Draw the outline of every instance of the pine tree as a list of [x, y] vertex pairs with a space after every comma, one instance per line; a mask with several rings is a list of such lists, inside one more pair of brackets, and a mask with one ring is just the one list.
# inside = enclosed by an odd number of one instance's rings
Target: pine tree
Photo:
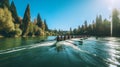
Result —
[[41, 14], [38, 14], [37, 19], [37, 24], [36, 25], [41, 28], [42, 26], [42, 21], [40, 15]]
[[73, 33], [71, 26], [70, 29], [70, 35], [74, 34]]
[[49, 31], [49, 30], [45, 19], [44, 21], [45, 27], [45, 31]]
[[112, 13], [112, 17], [113, 29], [113, 36], [120, 36], [119, 33], [120, 35], [120, 29], [119, 31], [120, 27], [120, 20], [119, 16], [120, 14], [118, 10], [116, 9], [114, 9]]
[[12, 14], [12, 16], [14, 19], [14, 23], [19, 23], [19, 18], [17, 12], [16, 7], [13, 1], [12, 2], [10, 6], [10, 10]]
[[78, 28], [77, 32], [78, 30], [78, 34], [81, 34], [81, 28], [79, 24]]
[[102, 34], [102, 16], [100, 15], [96, 17], [96, 35], [99, 36]]
[[7, 7], [9, 10], [9, 0], [0, 0], [0, 7], [2, 8]]
[[31, 19], [30, 14], [30, 8], [29, 4], [28, 4], [24, 14], [23, 23], [22, 21], [22, 26], [23, 34], [21, 35], [26, 35], [28, 33], [28, 29], [30, 21], [30, 17]]
[[85, 27], [85, 30], [87, 30], [87, 23], [86, 19], [84, 23]]
[[88, 34], [87, 31], [88, 33], [88, 29], [87, 26], [88, 28], [87, 22], [85, 19], [84, 25], [85, 29], [84, 34]]
[[92, 35], [95, 35], [96, 31], [96, 25], [93, 19], [92, 24], [92, 28], [93, 26], [92, 31]]

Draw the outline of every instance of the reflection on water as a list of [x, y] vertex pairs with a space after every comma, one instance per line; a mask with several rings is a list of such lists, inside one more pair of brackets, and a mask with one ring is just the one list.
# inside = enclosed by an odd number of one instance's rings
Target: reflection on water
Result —
[[[110, 37], [102, 38], [98, 38], [96, 41], [96, 38], [92, 37], [85, 40], [83, 40], [83, 44], [82, 45], [77, 42], [81, 39], [75, 39], [58, 42], [56, 44], [56, 41], [48, 41], [53, 39], [56, 37], [43, 37], [41, 38], [15, 38], [10, 39], [10, 38], [5, 39], [1, 39], [0, 42], [0, 62], [0, 67], [36, 67], [119, 67], [120, 65], [120, 38]], [[40, 42], [43, 41], [45, 42]], [[51, 46], [54, 45], [56, 46]]]
[[1, 38], [0, 41], [0, 50], [2, 50], [16, 47], [20, 46], [29, 45], [36, 43], [42, 42], [40, 41], [43, 40], [47, 39], [47, 37], [28, 37], [24, 38], [20, 37], [22, 38]]

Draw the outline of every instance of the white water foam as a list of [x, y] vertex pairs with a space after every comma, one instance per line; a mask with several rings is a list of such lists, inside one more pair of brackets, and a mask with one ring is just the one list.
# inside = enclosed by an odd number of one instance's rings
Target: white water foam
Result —
[[35, 44], [24, 46], [17, 47], [4, 50], [0, 50], [0, 54], [5, 54], [15, 52], [27, 49], [31, 49], [40, 47], [44, 46], [48, 46], [55, 45], [53, 44], [57, 41], [53, 41], [51, 42], [47, 42], [40, 44]]

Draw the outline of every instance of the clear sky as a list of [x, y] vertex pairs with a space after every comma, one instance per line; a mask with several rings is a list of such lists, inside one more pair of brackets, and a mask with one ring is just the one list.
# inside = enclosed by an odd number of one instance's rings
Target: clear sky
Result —
[[[31, 20], [35, 20], [33, 19], [36, 18], [37, 14], [40, 13], [41, 17], [43, 20], [46, 19], [48, 26], [51, 29], [58, 29], [69, 30], [70, 27], [75, 28], [77, 28], [78, 25], [82, 25], [86, 19], [89, 22], [87, 23], [92, 23], [93, 20], [95, 20], [96, 16], [100, 14], [101, 14], [103, 18], [105, 18], [109, 19], [109, 17], [111, 14], [112, 8], [116, 8], [120, 9], [120, 0], [13, 0], [14, 2], [16, 6], [18, 14], [21, 17], [23, 17], [25, 9], [28, 3], [30, 4], [31, 16]], [[9, 0], [11, 1], [13, 1], [11, 0]]]

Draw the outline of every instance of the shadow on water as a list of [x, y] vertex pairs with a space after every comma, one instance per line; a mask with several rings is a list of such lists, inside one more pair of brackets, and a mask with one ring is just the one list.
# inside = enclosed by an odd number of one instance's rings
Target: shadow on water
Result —
[[[120, 66], [120, 47], [119, 42], [120, 44], [119, 38], [116, 38], [116, 41], [113, 41], [112, 38], [100, 38], [96, 40], [96, 39], [92, 37], [85, 40], [83, 40], [83, 44], [81, 45], [76, 41], [70, 40], [58, 42], [49, 41], [51, 42], [46, 42], [42, 45], [48, 45], [46, 46], [39, 46], [43, 44], [40, 42], [36, 42], [40, 40], [36, 39], [28, 39], [27, 41], [32, 43], [33, 44], [32, 47], [33, 47], [33, 45], [37, 47], [32, 48], [30, 47], [32, 46], [27, 47], [28, 49], [23, 50], [16, 52], [14, 52], [3, 54], [0, 55], [0, 67], [33, 67], [115, 67], [113, 66], [118, 67]], [[25, 43], [26, 45], [30, 43]], [[51, 44], [49, 47], [48, 44]], [[22, 40], [25, 41], [25, 39]], [[78, 41], [80, 40], [79, 38]], [[78, 45], [73, 45], [76, 44]], [[30, 48], [32, 49], [29, 49]]]

